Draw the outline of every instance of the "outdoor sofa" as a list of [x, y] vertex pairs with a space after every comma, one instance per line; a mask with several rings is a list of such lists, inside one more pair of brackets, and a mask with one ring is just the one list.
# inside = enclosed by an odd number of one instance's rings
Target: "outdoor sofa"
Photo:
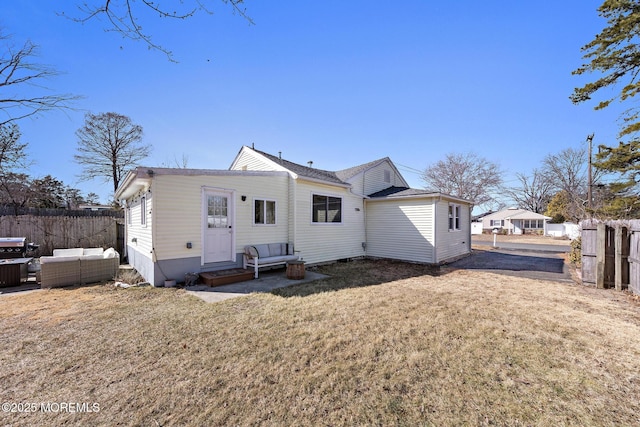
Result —
[[119, 253], [112, 248], [105, 250], [101, 248], [71, 248], [69, 249], [54, 249], [53, 256], [46, 256], [40, 257], [41, 273], [41, 288], [49, 288], [91, 283], [114, 279], [118, 272], [119, 264]]
[[251, 266], [254, 270], [254, 278], [258, 278], [258, 269], [261, 267], [267, 267], [279, 265], [284, 265], [290, 261], [295, 261], [299, 260], [299, 256], [294, 254], [293, 244], [283, 243], [271, 243], [269, 244], [262, 244], [245, 246], [243, 266], [246, 269]]

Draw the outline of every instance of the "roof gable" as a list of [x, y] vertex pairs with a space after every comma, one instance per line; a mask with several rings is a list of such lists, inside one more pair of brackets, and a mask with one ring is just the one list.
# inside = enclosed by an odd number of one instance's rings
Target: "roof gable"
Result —
[[386, 157], [376, 160], [360, 165], [338, 171], [335, 172], [338, 177], [342, 180], [347, 182], [351, 182], [353, 178], [386, 163], [393, 172], [401, 181], [400, 183], [407, 187], [408, 187], [408, 184], [389, 157]]
[[342, 180], [346, 181], [361, 173], [378, 165], [386, 161], [391, 163], [390, 159], [387, 157], [380, 159], [376, 160], [360, 165], [338, 171], [336, 171], [336, 175], [342, 179]]
[[343, 186], [351, 186], [339, 178], [338, 177], [335, 172], [318, 169], [305, 166], [286, 160], [279, 156], [275, 156], [257, 149], [244, 146], [241, 151], [232, 164], [231, 168], [236, 168], [238, 159], [243, 152], [252, 154], [260, 157], [276, 170], [287, 171], [295, 176], [315, 181], [319, 181], [331, 184]]

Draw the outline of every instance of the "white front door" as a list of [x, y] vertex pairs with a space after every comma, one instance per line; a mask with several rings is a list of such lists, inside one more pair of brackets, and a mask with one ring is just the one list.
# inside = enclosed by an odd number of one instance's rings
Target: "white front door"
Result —
[[205, 190], [203, 194], [203, 263], [208, 263], [226, 261], [235, 261], [233, 251], [233, 243], [234, 229], [233, 231], [232, 193], [223, 191]]

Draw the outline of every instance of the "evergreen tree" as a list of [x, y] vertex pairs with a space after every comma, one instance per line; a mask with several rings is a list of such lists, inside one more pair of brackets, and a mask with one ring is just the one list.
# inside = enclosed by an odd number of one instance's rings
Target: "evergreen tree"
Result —
[[[615, 100], [631, 102], [640, 91], [640, 83], [637, 79], [640, 68], [640, 47], [637, 43], [640, 32], [640, 0], [605, 0], [598, 10], [599, 15], [606, 19], [608, 24], [593, 40], [582, 48], [584, 54], [583, 58], [588, 61], [572, 73], [576, 75], [594, 73], [598, 76], [596, 80], [574, 90], [571, 100], [575, 103], [581, 103], [591, 99], [596, 92], [608, 87], [620, 87], [618, 94], [597, 103], [596, 110], [606, 108]], [[628, 198], [620, 205], [625, 207], [621, 214], [639, 209], [630, 205], [637, 203], [638, 183], [640, 176], [640, 140], [637, 135], [640, 125], [640, 110], [633, 106], [623, 114], [618, 146], [600, 146], [600, 151], [596, 158], [595, 166], [605, 171], [621, 174], [621, 180], [610, 188], [620, 196]]]

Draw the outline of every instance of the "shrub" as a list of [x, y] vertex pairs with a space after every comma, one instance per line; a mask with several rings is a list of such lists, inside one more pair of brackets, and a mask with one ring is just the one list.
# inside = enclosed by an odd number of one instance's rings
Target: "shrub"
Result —
[[578, 237], [572, 240], [570, 245], [571, 249], [569, 253], [569, 261], [574, 265], [579, 267], [581, 264], [581, 237]]

